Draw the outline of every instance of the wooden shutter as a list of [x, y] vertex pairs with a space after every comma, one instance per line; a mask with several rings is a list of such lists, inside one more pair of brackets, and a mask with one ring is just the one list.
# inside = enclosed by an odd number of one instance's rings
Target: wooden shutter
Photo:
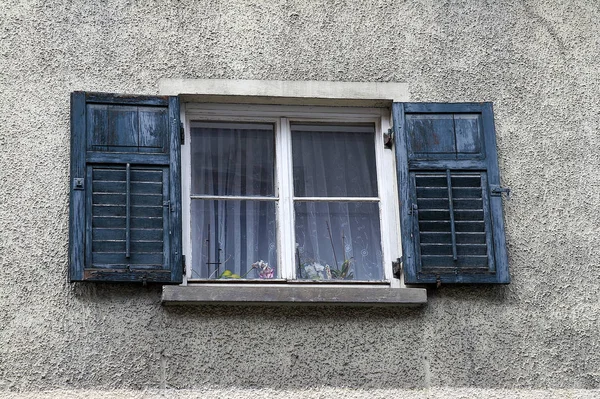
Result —
[[502, 203], [492, 107], [491, 103], [438, 104], [426, 103], [393, 103], [393, 111], [401, 221], [404, 279], [406, 283], [509, 283], [508, 264], [502, 210]]
[[132, 96], [98, 93], [74, 92], [71, 97], [71, 173], [70, 216], [70, 281], [126, 281], [176, 283], [182, 282], [179, 105], [177, 97]]

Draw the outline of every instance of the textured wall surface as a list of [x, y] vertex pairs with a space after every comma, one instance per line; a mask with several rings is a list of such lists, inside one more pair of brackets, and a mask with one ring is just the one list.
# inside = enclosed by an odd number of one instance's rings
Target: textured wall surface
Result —
[[[174, 396], [176, 388], [189, 390], [176, 395], [271, 397], [387, 397], [392, 396], [453, 397], [595, 397], [600, 387], [600, 95], [600, 3], [596, 0], [405, 0], [310, 0], [56, 1], [0, 0], [0, 379], [0, 395], [101, 396], [105, 390], [118, 397]], [[503, 287], [444, 287], [430, 290], [427, 307], [404, 309], [236, 307], [166, 308], [160, 305], [160, 288], [122, 285], [74, 285], [67, 282], [69, 137], [69, 92], [76, 90], [155, 94], [159, 78], [178, 78], [408, 82], [412, 101], [494, 101], [500, 166], [504, 183], [514, 191], [504, 208], [512, 283]]]

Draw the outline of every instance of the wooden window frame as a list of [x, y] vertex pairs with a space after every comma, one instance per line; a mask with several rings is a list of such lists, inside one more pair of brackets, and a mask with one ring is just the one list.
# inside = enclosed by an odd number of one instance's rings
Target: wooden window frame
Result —
[[[398, 194], [395, 176], [395, 157], [394, 152], [384, 147], [384, 134], [391, 126], [391, 110], [387, 107], [346, 107], [242, 104], [198, 103], [190, 102], [181, 105], [181, 119], [184, 124], [185, 139], [182, 148], [182, 169], [183, 253], [186, 257], [186, 268], [183, 285], [201, 285], [205, 284], [259, 286], [288, 284], [304, 286], [314, 284], [321, 286], [324, 282], [291, 279], [295, 272], [295, 244], [293, 227], [283, 228], [282, 225], [293, 226], [293, 206], [294, 202], [291, 158], [291, 140], [290, 123], [295, 122], [353, 123], [372, 123], [375, 127], [375, 151], [378, 186], [378, 201], [380, 205], [380, 219], [381, 239], [384, 280], [378, 281], [357, 283], [328, 281], [327, 286], [344, 286], [403, 287], [402, 281], [393, 275], [392, 262], [400, 257], [401, 248], [397, 200]], [[278, 221], [277, 234], [279, 271], [282, 278], [272, 281], [241, 280], [232, 282], [231, 280], [200, 280], [191, 278], [192, 253], [191, 232], [191, 201], [190, 196], [191, 174], [191, 142], [190, 138], [191, 126], [194, 121], [229, 122], [256, 122], [273, 124], [275, 128], [276, 190], [279, 205], [277, 213]]]

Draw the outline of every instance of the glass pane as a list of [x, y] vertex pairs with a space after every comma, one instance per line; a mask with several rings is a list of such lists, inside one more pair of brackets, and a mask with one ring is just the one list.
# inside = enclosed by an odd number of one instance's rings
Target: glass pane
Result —
[[292, 124], [292, 143], [294, 190], [295, 196], [302, 197], [374, 197], [378, 196], [377, 189], [374, 137], [374, 126], [326, 125], [310, 125]]
[[260, 279], [277, 278], [277, 261], [275, 201], [202, 200], [192, 200], [191, 206], [192, 220], [192, 255], [193, 259], [192, 274], [193, 279], [201, 278]]
[[200, 123], [194, 122], [191, 129], [191, 144], [192, 152], [191, 166], [192, 170], [191, 185], [191, 195], [227, 195], [250, 196], [274, 196], [274, 130], [273, 125], [265, 124]]
[[381, 240], [379, 217], [379, 204], [362, 202], [295, 202], [296, 264], [297, 279], [322, 280], [383, 280]]

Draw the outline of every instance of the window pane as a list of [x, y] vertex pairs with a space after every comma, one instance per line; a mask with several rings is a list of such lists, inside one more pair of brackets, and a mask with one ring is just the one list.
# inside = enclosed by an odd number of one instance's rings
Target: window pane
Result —
[[296, 265], [297, 279], [322, 280], [333, 279], [346, 280], [383, 280], [381, 240], [379, 217], [379, 204], [362, 202], [295, 202]]
[[201, 123], [193, 122], [191, 132], [191, 143], [192, 153], [191, 165], [192, 169], [191, 188], [192, 195], [217, 195], [274, 196], [274, 125], [264, 124]]
[[275, 201], [201, 200], [192, 200], [191, 206], [192, 220], [192, 254], [193, 258], [192, 273], [192, 279], [203, 278], [277, 278], [277, 262]]
[[374, 126], [326, 125], [310, 125], [292, 124], [292, 144], [294, 187], [295, 196], [302, 197], [374, 197], [378, 196], [377, 189], [374, 138]]

